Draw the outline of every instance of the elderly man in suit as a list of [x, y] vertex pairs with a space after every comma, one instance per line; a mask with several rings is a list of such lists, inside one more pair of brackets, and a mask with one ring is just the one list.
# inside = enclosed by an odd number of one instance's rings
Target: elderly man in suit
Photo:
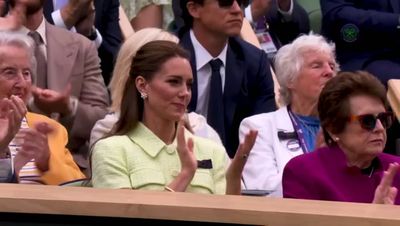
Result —
[[104, 80], [106, 85], [110, 81], [115, 59], [122, 40], [121, 31], [119, 25], [119, 0], [46, 0], [43, 9], [46, 20], [50, 23], [60, 27], [76, 31], [94, 42], [98, 48], [99, 56], [101, 60], [101, 67]]
[[192, 89], [192, 97], [189, 107], [189, 111], [195, 111], [205, 116], [208, 122], [219, 134], [231, 159], [234, 155], [238, 144], [238, 128], [242, 119], [252, 115], [276, 110], [273, 81], [270, 72], [269, 62], [265, 53], [248, 43], [236, 37], [240, 33], [243, 17], [241, 8], [243, 1], [239, 0], [226, 1], [210, 0], [180, 0], [172, 3], [178, 4], [182, 12], [181, 16], [185, 24], [178, 32], [182, 45], [191, 52], [191, 63], [193, 72], [194, 82]]
[[[45, 116], [33, 113], [27, 111], [26, 104], [29, 98], [32, 84], [35, 78], [33, 72], [35, 63], [34, 52], [35, 47], [32, 40], [24, 34], [11, 32], [0, 31], [0, 182], [17, 182], [27, 184], [41, 184], [56, 185], [73, 180], [85, 178], [75, 163], [68, 149], [64, 148], [67, 142], [67, 133], [64, 127], [57, 122]], [[0, 29], [10, 29], [0, 22]], [[7, 21], [13, 23], [13, 21], [8, 18]]]
[[[101, 75], [100, 64], [95, 45], [86, 38], [78, 34], [54, 26], [50, 24], [44, 19], [43, 12], [43, 5], [45, 0], [21, 0], [26, 6], [26, 21], [23, 30], [31, 36], [35, 40], [37, 48], [35, 54], [37, 61], [37, 88], [33, 90], [33, 98], [28, 105], [31, 111], [40, 113], [51, 116], [56, 119], [67, 128], [70, 137], [68, 145], [74, 156], [75, 161], [82, 167], [87, 167], [87, 145], [90, 135], [91, 129], [96, 121], [104, 117], [106, 113], [109, 100], [108, 94]], [[11, 0], [11, 8], [15, 5], [15, 0]]]

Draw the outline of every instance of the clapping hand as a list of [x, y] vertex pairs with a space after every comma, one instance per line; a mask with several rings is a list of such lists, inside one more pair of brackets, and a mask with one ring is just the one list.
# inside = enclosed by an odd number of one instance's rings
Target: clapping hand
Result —
[[27, 109], [23, 100], [16, 96], [12, 96], [9, 98], [5, 98], [0, 101], [0, 152], [6, 149], [11, 141], [17, 133], [19, 131], [21, 123], [23, 118], [27, 112]]
[[44, 122], [36, 123], [33, 128], [26, 129], [20, 130], [16, 137], [20, 143], [20, 147], [14, 161], [15, 165], [15, 171], [18, 173], [23, 166], [33, 158], [39, 170], [43, 172], [47, 171], [49, 167], [48, 162], [50, 156], [50, 152], [48, 142], [48, 136], [54, 129], [48, 124]]
[[77, 32], [87, 37], [91, 35], [93, 34], [90, 32], [96, 32], [95, 28], [94, 30], [95, 15], [95, 11], [94, 7], [91, 7], [84, 18], [77, 22], [75, 26]]
[[166, 186], [166, 190], [171, 191], [177, 191], [181, 192], [185, 191], [193, 178], [197, 168], [197, 161], [196, 157], [194, 153], [194, 144], [192, 139], [190, 138], [186, 142], [185, 136], [185, 132], [183, 120], [178, 123], [177, 132], [177, 150], [181, 165], [181, 170], [179, 174], [175, 177], [173, 181]]
[[234, 194], [239, 195], [241, 192], [241, 178], [243, 170], [250, 152], [254, 145], [259, 131], [251, 130], [247, 133], [244, 139], [244, 142], [240, 144], [234, 157], [231, 162], [226, 174], [227, 186], [226, 190], [226, 194]]
[[61, 9], [61, 16], [64, 22], [68, 29], [69, 29], [74, 26], [85, 17], [87, 16], [88, 12], [90, 12], [91, 7], [93, 7], [93, 1], [95, 0], [69, 0], [67, 4]]
[[397, 163], [391, 163], [389, 166], [388, 170], [384, 172], [382, 179], [380, 183], [376, 189], [375, 192], [373, 203], [380, 204], [394, 204], [398, 192], [397, 188], [392, 186], [393, 180], [399, 169], [399, 164]]
[[186, 141], [184, 133], [185, 133], [184, 123], [183, 120], [178, 123], [177, 136], [177, 149], [179, 157], [181, 164], [181, 172], [184, 172], [192, 175], [192, 178], [197, 168], [197, 160], [193, 149], [194, 145], [193, 141], [190, 137], [186, 143]]
[[47, 89], [43, 89], [36, 87], [32, 89], [32, 93], [34, 98], [34, 102], [35, 104], [39, 109], [47, 114], [51, 114], [52, 113], [57, 112], [63, 115], [68, 115], [70, 114], [72, 110], [70, 106], [71, 86], [72, 85], [68, 84], [65, 90], [61, 92], [58, 92], [53, 90]]

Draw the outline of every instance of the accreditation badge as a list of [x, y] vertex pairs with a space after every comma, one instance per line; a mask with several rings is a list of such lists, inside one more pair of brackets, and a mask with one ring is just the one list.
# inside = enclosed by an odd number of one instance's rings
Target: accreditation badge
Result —
[[293, 152], [298, 150], [300, 148], [300, 144], [298, 140], [296, 139], [292, 139], [288, 141], [287, 143], [287, 147], [290, 151], [294, 151]]
[[277, 49], [273, 41], [269, 32], [268, 31], [265, 31], [261, 32], [257, 32], [256, 35], [260, 43], [262, 49], [268, 54], [273, 54], [277, 52]]

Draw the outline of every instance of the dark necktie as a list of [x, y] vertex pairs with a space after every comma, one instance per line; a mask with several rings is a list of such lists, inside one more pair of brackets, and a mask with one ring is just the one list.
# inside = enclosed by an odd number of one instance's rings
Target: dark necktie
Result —
[[35, 44], [35, 57], [37, 62], [36, 79], [36, 86], [40, 87], [41, 88], [47, 88], [47, 65], [45, 57], [43, 52], [40, 48], [40, 45], [44, 44], [43, 43], [43, 41], [39, 33], [35, 31], [31, 31], [27, 34], [34, 40]]
[[222, 141], [225, 145], [225, 135], [224, 112], [224, 108], [222, 88], [222, 80], [220, 72], [220, 69], [222, 65], [222, 61], [219, 59], [214, 59], [209, 62], [212, 70], [210, 85], [209, 100], [208, 107], [207, 122], [217, 131]]

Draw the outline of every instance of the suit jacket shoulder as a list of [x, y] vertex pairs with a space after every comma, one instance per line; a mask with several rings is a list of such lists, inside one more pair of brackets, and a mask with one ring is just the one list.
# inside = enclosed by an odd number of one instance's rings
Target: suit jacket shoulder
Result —
[[69, 31], [63, 28], [60, 28], [50, 23], [46, 22], [46, 37], [55, 38], [61, 43], [77, 42], [83, 45], [90, 45], [92, 42], [82, 35], [81, 34]]
[[[108, 94], [101, 74], [100, 63], [95, 44], [83, 36], [52, 25], [46, 22], [47, 52], [47, 82], [48, 88], [59, 92], [64, 90], [67, 85], [71, 83], [71, 96], [75, 97], [78, 101], [76, 113], [71, 117], [64, 117], [60, 118], [60, 122], [69, 130], [70, 139], [69, 148], [75, 152], [83, 148], [90, 137], [90, 132], [95, 122], [99, 119], [103, 118], [107, 111], [108, 101]], [[81, 150], [81, 154], [86, 152]]]

